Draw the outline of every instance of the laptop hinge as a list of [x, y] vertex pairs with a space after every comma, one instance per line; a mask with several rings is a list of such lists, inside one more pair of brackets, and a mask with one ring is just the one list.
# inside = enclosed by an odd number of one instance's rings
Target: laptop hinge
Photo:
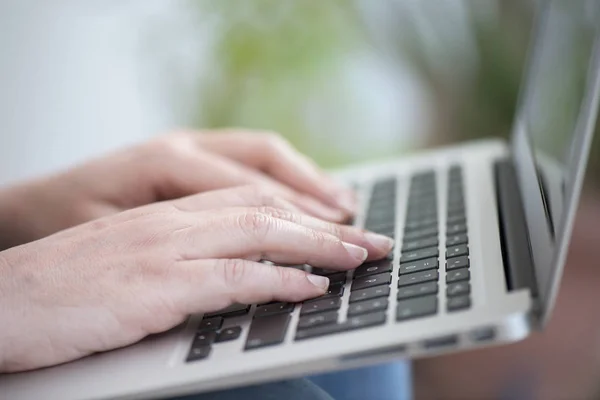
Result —
[[495, 162], [495, 177], [501, 245], [507, 288], [510, 291], [526, 288], [530, 289], [532, 296], [537, 299], [537, 286], [526, 220], [517, 178], [512, 159], [503, 159]]

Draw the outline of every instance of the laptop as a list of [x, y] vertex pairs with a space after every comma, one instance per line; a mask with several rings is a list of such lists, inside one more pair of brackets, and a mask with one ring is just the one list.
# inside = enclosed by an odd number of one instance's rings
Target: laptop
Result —
[[331, 283], [327, 295], [298, 304], [276, 302], [256, 305], [235, 305], [208, 315], [192, 315], [186, 323], [163, 334], [152, 336], [134, 345], [43, 370], [0, 376], [0, 396], [4, 399], [147, 399], [172, 397], [368, 365], [398, 359], [424, 357], [515, 342], [544, 327], [551, 314], [562, 275], [598, 110], [600, 83], [600, 0], [540, 2], [538, 15], [510, 142], [496, 139], [465, 143], [388, 161], [336, 170], [335, 177], [356, 186], [362, 208], [352, 223], [396, 238], [396, 246], [386, 259], [364, 264], [351, 272], [337, 272], [303, 266], [290, 266], [329, 276]]

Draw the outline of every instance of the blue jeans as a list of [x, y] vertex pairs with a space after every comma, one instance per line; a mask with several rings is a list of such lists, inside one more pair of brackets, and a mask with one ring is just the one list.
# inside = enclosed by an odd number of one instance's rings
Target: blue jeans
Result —
[[411, 375], [410, 364], [405, 361], [381, 365], [318, 375], [303, 379], [297, 379], [280, 382], [264, 384], [184, 397], [175, 400], [327, 400], [408, 400], [412, 398]]

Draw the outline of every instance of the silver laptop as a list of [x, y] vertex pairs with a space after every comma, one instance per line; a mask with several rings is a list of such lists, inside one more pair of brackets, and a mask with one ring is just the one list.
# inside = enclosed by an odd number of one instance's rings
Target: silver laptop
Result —
[[342, 273], [318, 269], [312, 272], [328, 275], [332, 283], [326, 296], [299, 304], [275, 303], [256, 305], [236, 305], [208, 315], [192, 315], [185, 324], [164, 334], [153, 336], [133, 346], [38, 371], [0, 376], [1, 399], [150, 399], [202, 392], [360, 366], [396, 359], [421, 357], [519, 341], [546, 324], [552, 310], [566, 257], [599, 103], [600, 81], [600, 0], [546, 2], [541, 4], [510, 144], [500, 140], [474, 142], [381, 163], [354, 167], [336, 172], [338, 178], [356, 185], [363, 208], [353, 223], [396, 238], [395, 250], [386, 259], [361, 265], [357, 270]]

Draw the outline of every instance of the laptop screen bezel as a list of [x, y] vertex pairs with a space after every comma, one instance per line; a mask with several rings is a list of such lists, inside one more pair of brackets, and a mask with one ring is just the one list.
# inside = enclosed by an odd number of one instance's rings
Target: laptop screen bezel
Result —
[[570, 194], [563, 199], [562, 210], [551, 215], [554, 222], [555, 233], [547, 215], [531, 139], [527, 129], [526, 111], [535, 75], [540, 65], [541, 42], [548, 23], [551, 1], [540, 2], [531, 44], [527, 71], [525, 71], [524, 82], [520, 95], [511, 140], [511, 148], [527, 224], [530, 247], [537, 281], [541, 313], [539, 323], [542, 326], [546, 324], [554, 306], [560, 283], [569, 246], [575, 216], [580, 196], [595, 125], [597, 117], [600, 94], [600, 34], [596, 34], [589, 65], [586, 87], [573, 137], [572, 147], [573, 167], [568, 173], [565, 182], [565, 193]]

